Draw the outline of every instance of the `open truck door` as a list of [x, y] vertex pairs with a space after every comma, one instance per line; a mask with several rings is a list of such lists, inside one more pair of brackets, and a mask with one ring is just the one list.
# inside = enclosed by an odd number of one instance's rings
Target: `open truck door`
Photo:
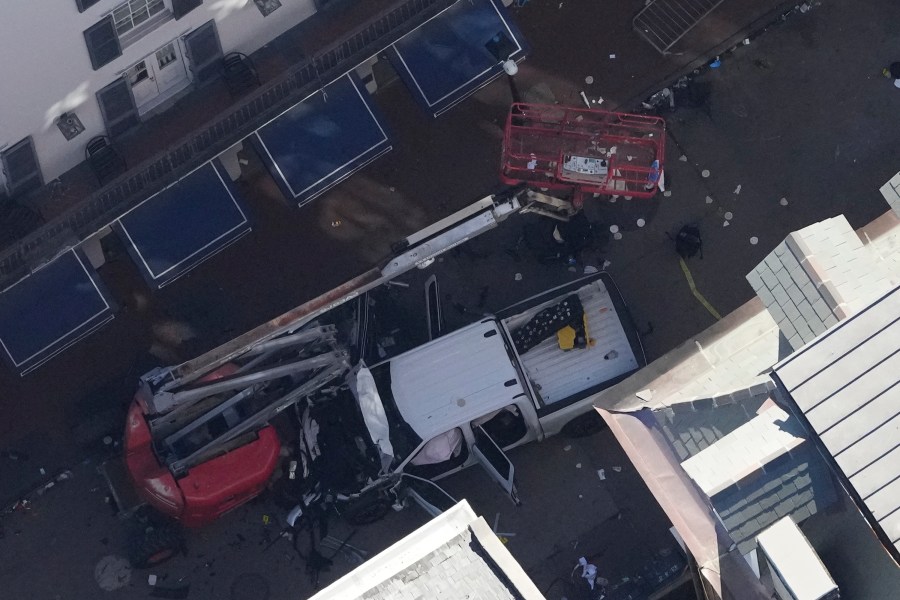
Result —
[[514, 479], [515, 471], [514, 466], [502, 450], [484, 429], [482, 426], [478, 425], [473, 428], [475, 443], [472, 447], [472, 451], [479, 462], [489, 475], [504, 489], [516, 506], [521, 504], [517, 492]]

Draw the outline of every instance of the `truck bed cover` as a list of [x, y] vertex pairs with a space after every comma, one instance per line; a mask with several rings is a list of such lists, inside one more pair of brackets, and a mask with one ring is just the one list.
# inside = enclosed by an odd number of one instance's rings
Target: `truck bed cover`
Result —
[[[613, 383], [623, 376], [633, 372], [645, 363], [642, 349], [631, 324], [624, 312], [624, 305], [608, 276], [602, 276], [578, 287], [566, 286], [540, 296], [532, 302], [527, 301], [517, 306], [519, 312], [501, 319], [508, 331], [512, 332], [523, 326], [539, 312], [559, 302], [572, 293], [577, 293], [587, 316], [587, 334], [594, 344], [584, 349], [561, 350], [555, 335], [544, 340], [519, 357], [541, 405], [538, 409], [545, 407], [552, 413], [564, 399], [566, 405]], [[517, 310], [515, 306], [506, 310], [505, 314]], [[614, 288], [611, 294], [607, 282]]]

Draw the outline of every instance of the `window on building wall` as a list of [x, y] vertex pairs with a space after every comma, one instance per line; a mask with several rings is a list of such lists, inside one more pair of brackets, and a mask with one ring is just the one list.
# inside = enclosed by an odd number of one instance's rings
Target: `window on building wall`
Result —
[[95, 71], [122, 55], [124, 48], [173, 18], [178, 20], [201, 5], [204, 0], [129, 0], [120, 4], [91, 27], [84, 31], [84, 35], [92, 66]]
[[5, 189], [8, 196], [14, 198], [39, 188], [43, 185], [43, 179], [37, 157], [31, 137], [30, 136], [7, 148], [0, 152], [0, 165], [2, 169], [5, 181]]
[[164, 0], [128, 0], [113, 10], [112, 14], [117, 34], [121, 37], [125, 34], [138, 30], [154, 21], [153, 17], [160, 15], [168, 11], [167, 7]]

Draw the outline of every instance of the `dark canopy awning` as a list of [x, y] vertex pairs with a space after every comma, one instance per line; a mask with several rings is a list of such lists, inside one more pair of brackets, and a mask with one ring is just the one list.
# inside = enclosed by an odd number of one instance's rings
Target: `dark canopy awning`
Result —
[[455, 4], [390, 46], [387, 52], [394, 67], [422, 107], [435, 117], [450, 109], [503, 72], [502, 63], [509, 59], [519, 61], [527, 52], [527, 46], [521, 33], [498, 0], [464, 0]]
[[135, 262], [150, 285], [160, 288], [170, 283], [237, 240], [251, 230], [247, 212], [239, 198], [234, 185], [217, 159], [205, 164], [162, 191], [152, 196], [118, 219], [113, 225], [122, 238]]
[[115, 306], [105, 287], [81, 251], [69, 250], [0, 294], [0, 340], [4, 360], [22, 375], [36, 368], [112, 319]]
[[286, 197], [302, 205], [325, 192], [391, 149], [390, 141], [367, 91], [355, 75], [348, 74], [325, 86], [323, 90], [306, 98], [259, 129], [250, 138]]

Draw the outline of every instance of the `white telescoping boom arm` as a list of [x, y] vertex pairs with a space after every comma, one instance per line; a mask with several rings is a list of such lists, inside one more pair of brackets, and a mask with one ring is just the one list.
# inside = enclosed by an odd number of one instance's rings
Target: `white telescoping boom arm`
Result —
[[236, 338], [193, 359], [172, 367], [157, 369], [142, 378], [152, 389], [154, 400], [158, 396], [159, 402], [147, 401], [151, 413], [164, 413], [172, 408], [171, 398], [178, 390], [204, 376], [226, 363], [255, 350], [278, 336], [292, 333], [332, 309], [416, 267], [425, 268], [439, 255], [495, 227], [509, 216], [522, 209], [519, 198], [523, 190], [515, 190], [506, 195], [488, 196], [426, 228], [409, 236], [394, 246], [396, 255], [380, 268], [376, 267], [313, 299], [306, 302]]

